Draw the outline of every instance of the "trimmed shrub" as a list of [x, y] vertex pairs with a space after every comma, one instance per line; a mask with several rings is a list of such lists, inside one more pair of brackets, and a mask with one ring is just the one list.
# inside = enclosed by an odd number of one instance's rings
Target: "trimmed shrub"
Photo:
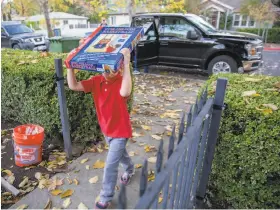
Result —
[[[280, 28], [272, 28], [268, 30], [268, 35], [267, 42], [270, 43], [280, 43]], [[256, 28], [247, 28], [243, 29], [239, 29], [237, 30], [241, 32], [252, 33], [258, 35], [258, 29]], [[263, 29], [260, 29], [260, 34], [264, 33], [263, 32]]]
[[[220, 126], [218, 142], [215, 153], [209, 185], [210, 193], [212, 202], [221, 204], [225, 207], [237, 209], [244, 208], [280, 208], [280, 106], [280, 77], [258, 76], [253, 76], [234, 74], [223, 74], [222, 77], [228, 78], [228, 86], [226, 92], [225, 102], [227, 106], [223, 113], [221, 126]], [[208, 82], [210, 93], [213, 94], [214, 86], [216, 79], [220, 76], [213, 76]], [[245, 91], [256, 91], [256, 94], [252, 93], [246, 93], [251, 96], [243, 96]]]
[[[53, 53], [45, 57], [37, 52], [16, 50], [6, 49], [2, 49], [2, 71], [1, 75], [2, 87], [1, 103], [2, 107], [1, 113], [4, 120], [11, 121], [16, 121], [20, 123], [34, 123], [43, 126], [45, 129], [47, 140], [62, 140], [62, 128], [59, 109], [57, 87], [55, 77], [54, 58], [65, 58], [67, 54], [57, 54]], [[68, 113], [70, 124], [70, 131], [72, 139], [75, 143], [85, 142], [94, 140], [95, 141], [102, 138], [102, 134], [97, 121], [97, 118], [91, 94], [85, 94], [81, 92], [76, 92], [69, 89], [66, 80], [66, 70], [64, 67], [65, 81], [65, 91], [67, 103]], [[77, 80], [87, 79], [94, 74], [92, 73], [81, 71], [77, 73]], [[129, 107], [131, 107], [132, 100], [129, 100]]]

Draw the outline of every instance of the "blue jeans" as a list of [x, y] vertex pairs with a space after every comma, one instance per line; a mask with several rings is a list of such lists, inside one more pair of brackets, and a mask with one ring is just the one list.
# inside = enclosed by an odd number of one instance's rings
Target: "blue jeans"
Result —
[[125, 171], [129, 173], [129, 174], [133, 173], [134, 168], [134, 164], [133, 164], [131, 159], [128, 154], [126, 148], [127, 140], [129, 139], [123, 138], [117, 138], [105, 137], [106, 141], [109, 145], [109, 149], [104, 170], [103, 180], [101, 193], [100, 194], [100, 201], [103, 202], [108, 202], [112, 200], [114, 195], [115, 189], [116, 184], [118, 176], [118, 171], [119, 163], [121, 163], [125, 169]]

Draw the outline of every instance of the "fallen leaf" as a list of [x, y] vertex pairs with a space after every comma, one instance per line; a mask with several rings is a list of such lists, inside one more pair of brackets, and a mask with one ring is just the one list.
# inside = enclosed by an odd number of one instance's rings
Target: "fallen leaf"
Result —
[[50, 54], [47, 52], [41, 52], [40, 55], [42, 57], [48, 57]]
[[265, 114], [266, 115], [274, 113], [273, 112], [273, 110], [271, 109], [266, 109], [262, 111], [264, 115]]
[[149, 182], [154, 180], [155, 179], [155, 175], [156, 174], [152, 173], [148, 175], [148, 180]]
[[100, 201], [100, 196], [98, 195], [95, 200], [95, 203], [99, 201]]
[[70, 178], [67, 178], [67, 180], [70, 186], [73, 182]]
[[157, 158], [155, 157], [150, 157], [149, 159], [148, 157], [148, 162], [152, 163], [156, 163]]
[[8, 177], [7, 182], [11, 184], [13, 184], [15, 180], [15, 177], [12, 173], [12, 175]]
[[40, 62], [36, 59], [34, 60], [33, 60], [30, 62], [34, 64]]
[[142, 168], [142, 164], [136, 164], [135, 167], [137, 169]]
[[49, 198], [44, 208], [45, 209], [51, 209], [52, 207], [52, 202]]
[[274, 84], [274, 88], [275, 87], [280, 89], [280, 82], [278, 82]]
[[105, 166], [105, 162], [101, 161], [102, 160], [98, 160], [94, 163], [93, 168], [96, 169], [103, 169]]
[[57, 190], [52, 190], [51, 193], [52, 195], [56, 196], [62, 193], [63, 191], [59, 189], [55, 189]]
[[166, 128], [165, 129], [168, 131], [172, 131], [172, 126], [168, 125], [164, 127]]
[[57, 165], [61, 166], [65, 164], [66, 164], [66, 160], [62, 160], [58, 162], [57, 161]]
[[253, 95], [257, 94], [257, 92], [253, 90], [254, 91], [246, 91], [242, 93], [243, 98], [244, 97], [249, 96], [255, 96]]
[[251, 78], [246, 78], [243, 80], [250, 82], [258, 82], [262, 80], [263, 79]]
[[21, 183], [19, 184], [19, 188], [21, 188], [25, 186], [28, 182], [29, 178], [28, 180], [28, 177], [25, 177]]
[[55, 176], [54, 178], [48, 181], [49, 185], [48, 187], [48, 191], [55, 190], [57, 186], [61, 186], [63, 183], [63, 179], [59, 179]]
[[22, 210], [27, 208], [29, 206], [25, 204], [20, 205], [18, 208], [17, 206], [17, 210]]
[[88, 165], [86, 165], [86, 169], [89, 170], [90, 168], [90, 166]]
[[44, 178], [40, 180], [38, 186], [39, 189], [42, 189], [48, 186], [49, 184], [48, 180]]
[[8, 174], [6, 175], [10, 176], [14, 174], [10, 171], [11, 170], [6, 169], [1, 172]]
[[102, 149], [98, 147], [97, 146], [97, 151], [100, 153], [104, 152], [103, 151], [103, 149]]
[[141, 125], [141, 126], [144, 130], [148, 130], [151, 131], [151, 127], [146, 125]]
[[152, 152], [156, 151], [155, 146], [147, 145], [144, 147], [144, 149], [146, 153], [151, 152]]
[[109, 145], [107, 144], [105, 144], [104, 149], [109, 150]]
[[131, 143], [136, 143], [137, 141], [132, 138], [130, 140]]
[[116, 185], [115, 188], [116, 191], [119, 191], [120, 189], [120, 187]]
[[161, 197], [158, 198], [158, 203], [160, 204], [163, 200], [163, 198]]
[[96, 184], [98, 180], [98, 176], [96, 176], [90, 179], [89, 180], [90, 183], [92, 184]]
[[83, 164], [88, 161], [88, 158], [84, 158], [86, 159], [82, 159], [80, 163]]
[[46, 163], [46, 161], [42, 161], [38, 166], [45, 167]]
[[176, 98], [167, 98], [166, 101], [175, 102], [176, 100]]
[[88, 208], [85, 204], [81, 203], [78, 205], [78, 209], [86, 209], [87, 210]]
[[20, 62], [16, 65], [19, 65], [28, 64], [24, 61], [18, 61]]
[[152, 135], [152, 139], [153, 138], [157, 140], [161, 140], [163, 138], [157, 135]]
[[130, 151], [129, 154], [130, 158], [131, 157], [135, 156], [136, 153], [132, 151]]
[[138, 137], [145, 136], [143, 134], [135, 132], [133, 132], [132, 135], [134, 137]]
[[35, 177], [37, 180], [41, 180], [43, 176], [42, 173], [38, 172], [35, 173]]
[[71, 202], [71, 198], [68, 198], [64, 200], [62, 206], [64, 209], [68, 208], [70, 206]]
[[26, 167], [25, 170], [29, 170], [36, 167], [37, 166], [29, 166], [31, 167]]
[[278, 107], [276, 105], [272, 104], [262, 104], [262, 106], [270, 108], [274, 111], [278, 110]]
[[74, 192], [74, 190], [70, 189], [69, 189], [65, 191], [59, 196], [62, 198], [68, 197], [72, 195]]
[[142, 142], [138, 144], [140, 145], [138, 146], [143, 146], [147, 144]]
[[79, 181], [77, 179], [73, 179], [74, 184], [77, 185], [79, 184]]

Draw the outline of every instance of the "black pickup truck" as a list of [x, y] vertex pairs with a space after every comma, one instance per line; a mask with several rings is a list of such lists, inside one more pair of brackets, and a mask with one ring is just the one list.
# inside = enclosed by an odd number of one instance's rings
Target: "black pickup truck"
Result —
[[208, 74], [237, 72], [242, 73], [246, 71], [258, 69], [263, 63], [262, 59], [263, 43], [259, 36], [252, 34], [228, 31], [220, 31], [216, 29], [202, 18], [193, 14], [170, 14], [159, 13], [155, 14], [147, 14], [137, 15], [133, 17], [131, 27], [142, 26], [145, 28], [145, 35], [138, 44], [136, 49], [137, 63], [133, 63], [138, 67], [153, 65], [159, 65], [207, 70]]

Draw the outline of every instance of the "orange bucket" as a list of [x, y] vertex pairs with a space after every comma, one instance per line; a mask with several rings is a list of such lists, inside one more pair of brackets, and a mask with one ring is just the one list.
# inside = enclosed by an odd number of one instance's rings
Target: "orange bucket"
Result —
[[14, 148], [15, 164], [20, 167], [29, 166], [34, 164], [39, 163], [42, 161], [42, 145], [44, 138], [44, 130], [45, 129], [40, 126], [32, 124], [25, 124], [27, 125], [22, 125], [14, 128], [13, 130]]

